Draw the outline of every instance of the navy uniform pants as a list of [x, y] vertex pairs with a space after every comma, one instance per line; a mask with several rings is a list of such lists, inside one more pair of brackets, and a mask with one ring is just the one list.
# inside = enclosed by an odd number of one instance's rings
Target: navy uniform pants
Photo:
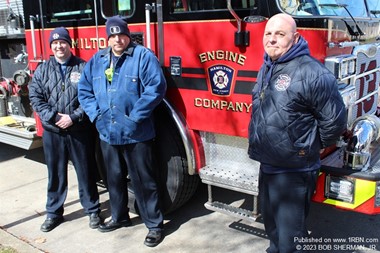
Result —
[[124, 145], [111, 145], [103, 141], [99, 141], [105, 163], [112, 219], [117, 222], [129, 219], [127, 182], [126, 178], [128, 174], [131, 180], [139, 211], [140, 217], [148, 229], [153, 230], [161, 230], [163, 226], [163, 216], [159, 204], [158, 188], [156, 180], [156, 172], [153, 165], [153, 141], [149, 141]]
[[259, 187], [260, 203], [265, 229], [270, 241], [270, 246], [267, 251], [270, 253], [288, 253], [303, 252], [300, 243], [297, 243], [296, 238], [304, 238], [308, 236], [306, 225], [306, 220], [310, 206], [311, 198], [315, 190], [318, 174], [318, 170], [308, 172], [296, 173], [291, 173], [269, 174], [265, 173], [260, 170], [259, 181]]
[[68, 190], [68, 161], [71, 160], [76, 172], [78, 182], [79, 198], [86, 214], [100, 211], [99, 196], [96, 183], [97, 177], [97, 169], [95, 161], [94, 148], [94, 137], [91, 131], [69, 132], [59, 134], [48, 131], [44, 131], [43, 136], [43, 145], [45, 160], [48, 170], [48, 178], [47, 197], [46, 210], [48, 218], [52, 218], [61, 217], [64, 212], [64, 203], [66, 199]]

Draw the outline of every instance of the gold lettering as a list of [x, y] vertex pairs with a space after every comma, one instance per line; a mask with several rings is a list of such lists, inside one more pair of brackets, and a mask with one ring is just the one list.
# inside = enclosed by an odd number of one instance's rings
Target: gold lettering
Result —
[[207, 55], [208, 61], [213, 60], [215, 60], [215, 51], [211, 51], [213, 52], [207, 52]]
[[196, 107], [201, 107], [202, 105], [202, 99], [200, 98], [195, 98], [194, 103]]
[[78, 47], [78, 40], [72, 40], [72, 46], [73, 48]]
[[219, 60], [223, 60], [224, 58], [224, 51], [220, 50], [217, 50], [216, 53], [216, 59]]
[[106, 48], [107, 46], [107, 42], [105, 38], [100, 38], [99, 41], [99, 48]]
[[249, 112], [250, 112], [250, 110], [252, 106], [252, 104], [248, 104], [244, 103], [245, 108], [246, 106], [246, 111]]
[[227, 101], [222, 100], [221, 103], [221, 109], [224, 109], [224, 107], [227, 107]]
[[227, 110], [230, 110], [235, 111], [234, 105], [233, 102], [229, 102], [228, 105]]
[[210, 107], [210, 100], [208, 99], [204, 99], [203, 103], [203, 107], [208, 108]]
[[208, 61], [223, 60], [233, 62], [243, 66], [247, 57], [241, 54], [240, 54], [230, 51], [216, 50], [218, 51], [209, 51], [199, 54], [200, 62], [203, 63], [204, 63]]
[[239, 54], [238, 61], [237, 62], [238, 64], [243, 66], [246, 58], [246, 56]]
[[236, 103], [236, 111], [242, 112], [243, 110], [243, 103]]
[[238, 54], [237, 53], [233, 53], [231, 52], [229, 57], [229, 61], [236, 62], [237, 56]]
[[207, 61], [206, 53], [202, 53], [199, 55], [201, 63], [203, 63]]
[[93, 49], [96, 49], [97, 47], [97, 39], [95, 38], [90, 38], [91, 44]]
[[86, 38], [84, 39], [85, 43], [85, 48], [87, 49], [91, 49], [91, 45], [88, 44], [88, 39]]
[[242, 112], [249, 113], [252, 106], [252, 104], [248, 104], [243, 102], [237, 102], [227, 101], [219, 99], [216, 100], [212, 99], [208, 99], [196, 98], [195, 97], [194, 102], [195, 107], [202, 107], [208, 109], [226, 110], [227, 111]]
[[94, 38], [80, 38], [78, 39], [72, 40], [72, 44], [73, 48], [86, 49], [97, 49], [99, 46], [99, 49], [106, 48], [108, 45], [107, 40], [104, 38], [98, 38], [100, 39]]
[[219, 102], [221, 101], [217, 100], [212, 100], [212, 108], [219, 108]]

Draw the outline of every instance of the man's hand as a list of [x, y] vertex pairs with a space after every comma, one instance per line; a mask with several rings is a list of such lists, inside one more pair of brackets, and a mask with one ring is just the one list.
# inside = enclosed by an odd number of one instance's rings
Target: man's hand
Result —
[[61, 117], [55, 124], [59, 127], [63, 129], [65, 129], [71, 126], [72, 124], [73, 126], [73, 123], [69, 115], [67, 114], [63, 114], [59, 113], [57, 114]]

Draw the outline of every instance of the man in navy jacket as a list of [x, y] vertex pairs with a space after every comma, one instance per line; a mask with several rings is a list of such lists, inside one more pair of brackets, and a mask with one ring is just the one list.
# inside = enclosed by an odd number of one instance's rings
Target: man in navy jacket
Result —
[[51, 32], [49, 40], [54, 57], [38, 66], [34, 74], [29, 90], [29, 97], [34, 110], [40, 118], [44, 129], [43, 136], [43, 144], [45, 159], [48, 169], [48, 183], [46, 208], [47, 218], [40, 228], [44, 233], [53, 229], [63, 221], [64, 205], [67, 194], [67, 169], [69, 158], [72, 162], [78, 178], [79, 195], [81, 203], [90, 218], [90, 228], [98, 228], [100, 221], [99, 196], [96, 184], [97, 167], [95, 161], [93, 128], [87, 116], [79, 104], [78, 97], [78, 84], [85, 62], [71, 53], [70, 48], [72, 42], [68, 32], [64, 27], [58, 27]]
[[260, 70], [253, 92], [252, 117], [249, 126], [249, 146], [248, 153], [251, 158], [260, 162], [260, 174], [259, 183], [261, 212], [263, 216], [265, 228], [270, 240], [269, 253], [280, 253], [301, 252], [295, 238], [307, 237], [306, 220], [312, 195], [314, 193], [320, 165], [320, 152], [337, 141], [346, 128], [347, 123], [345, 106], [341, 97], [335, 77], [318, 61], [310, 56], [307, 42], [303, 38], [296, 30], [296, 24], [292, 17], [286, 14], [277, 14], [268, 20], [264, 33], [263, 42], [265, 51], [264, 62]]

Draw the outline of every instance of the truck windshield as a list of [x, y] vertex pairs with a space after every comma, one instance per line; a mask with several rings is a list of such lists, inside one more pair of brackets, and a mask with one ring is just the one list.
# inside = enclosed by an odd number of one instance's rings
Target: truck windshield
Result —
[[[292, 15], [301, 16], [309, 15], [318, 16], [338, 16], [349, 17], [351, 13], [352, 17], [367, 17], [370, 15], [367, 11], [366, 6], [364, 0], [278, 0], [279, 6], [287, 13]], [[373, 9], [374, 8], [378, 8], [379, 6], [378, 0], [369, 0], [369, 5], [374, 5]]]
[[[174, 13], [188, 12], [207, 11], [219, 10], [223, 10], [227, 9], [227, 0], [190, 0], [192, 1], [186, 0], [173, 0], [171, 8]], [[257, 0], [231, 0], [231, 5], [233, 9], [245, 9], [249, 8], [251, 9], [257, 6]]]
[[132, 14], [133, 13], [134, 5], [134, 1], [130, 0], [102, 0], [101, 3], [102, 9], [102, 13], [105, 18], [110, 17], [115, 15], [128, 16]]
[[52, 0], [50, 1], [46, 1], [46, 9], [47, 7], [46, 15], [50, 22], [66, 21], [71, 20], [91, 19], [93, 16], [92, 7], [93, 1], [89, 0], [77, 1], [79, 0]]
[[368, 8], [370, 12], [371, 16], [378, 17], [380, 17], [380, 1], [378, 0], [367, 0]]

